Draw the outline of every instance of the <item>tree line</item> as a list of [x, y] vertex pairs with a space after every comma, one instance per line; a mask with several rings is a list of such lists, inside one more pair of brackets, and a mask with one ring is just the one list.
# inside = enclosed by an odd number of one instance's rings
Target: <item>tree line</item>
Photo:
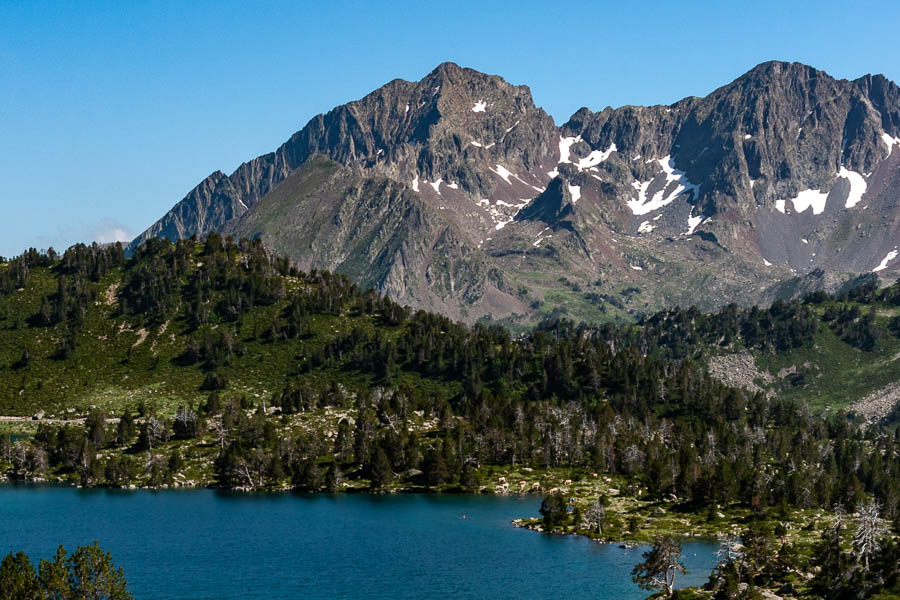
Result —
[[[741, 344], [773, 351], [808, 344], [818, 327], [841, 327], [842, 336], [866, 325], [866, 312], [820, 316], [816, 304], [851, 301], [856, 306], [900, 302], [898, 285], [882, 290], [861, 286], [842, 299], [817, 293], [795, 302], [778, 302], [768, 309], [728, 307], [711, 316], [692, 309], [663, 311], [634, 326], [586, 326], [563, 320], [546, 321], [527, 334], [515, 337], [496, 325], [467, 327], [439, 315], [409, 309], [357, 287], [344, 276], [317, 271], [302, 273], [287, 260], [270, 256], [258, 241], [234, 240], [212, 234], [204, 241], [150, 241], [122, 264], [117, 251], [83, 248], [50, 265], [66, 277], [82, 274], [85, 281], [112, 265], [121, 264], [123, 283], [118, 296], [120, 314], [153, 323], [178, 314], [191, 326], [179, 364], [206, 372], [204, 405], [181, 407], [194, 417], [190, 428], [153, 415], [125, 411], [120, 420], [135, 429], [98, 425], [110, 415], [99, 415], [83, 428], [44, 429], [16, 455], [15, 474], [44, 466], [73, 473], [88, 485], [115, 485], [136, 471], [158, 483], [173, 475], [179, 456], [141, 455], [180, 435], [216, 438], [216, 480], [224, 487], [278, 487], [286, 483], [303, 490], [339, 489], [343, 477], [366, 478], [375, 489], [404, 480], [427, 486], [476, 489], [478, 469], [487, 465], [581, 468], [623, 475], [651, 498], [673, 496], [696, 508], [737, 501], [760, 512], [782, 505], [809, 508], [851, 507], [870, 497], [878, 499], [890, 521], [900, 517], [898, 433], [889, 429], [869, 428], [842, 415], [825, 418], [812, 414], [801, 404], [727, 387], [709, 376], [695, 358], [701, 344]], [[270, 321], [254, 319], [253, 340], [292, 351], [294, 367], [272, 396], [252, 402], [230, 391], [223, 369], [246, 351], [246, 341], [236, 333], [251, 309], [277, 306]], [[349, 415], [337, 425], [336, 438], [294, 433], [282, 426], [290, 415], [327, 407], [341, 408]], [[316, 337], [313, 325], [326, 315], [361, 323], [346, 332]], [[426, 431], [415, 425], [416, 419], [436, 423]], [[340, 382], [352, 378], [365, 383], [347, 388]], [[79, 297], [71, 288], [64, 297]]]

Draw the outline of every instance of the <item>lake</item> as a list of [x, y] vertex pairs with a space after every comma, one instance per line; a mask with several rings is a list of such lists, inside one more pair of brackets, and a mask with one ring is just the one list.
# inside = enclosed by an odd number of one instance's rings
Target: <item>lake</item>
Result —
[[[511, 526], [511, 519], [538, 515], [539, 497], [488, 497], [453, 495], [317, 495], [223, 493], [210, 490], [136, 491], [91, 490], [41, 485], [1, 485], [0, 490], [0, 552], [23, 549], [34, 560], [51, 557], [60, 542], [70, 551], [96, 539], [122, 569], [137, 600], [175, 599], [382, 598], [494, 598], [639, 599], [649, 595], [631, 583], [630, 570], [641, 558], [642, 548], [623, 549], [573, 536], [549, 536]], [[705, 582], [716, 561], [714, 543], [694, 541], [683, 543], [684, 561], [691, 573], [679, 579], [680, 586]]]

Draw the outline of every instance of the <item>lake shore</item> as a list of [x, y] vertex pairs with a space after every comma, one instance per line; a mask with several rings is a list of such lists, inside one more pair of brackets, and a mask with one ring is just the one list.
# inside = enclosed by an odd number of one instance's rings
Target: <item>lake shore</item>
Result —
[[[117, 492], [43, 485], [30, 487], [0, 486], [0, 501], [6, 518], [0, 525], [0, 549], [22, 549], [32, 556], [49, 556], [60, 542], [69, 547], [98, 540], [123, 568], [136, 599], [153, 600], [176, 597], [254, 600], [276, 597], [341, 598], [399, 598], [452, 597], [461, 599], [563, 596], [577, 600], [600, 597], [639, 600], [648, 595], [634, 585], [626, 574], [639, 561], [642, 548], [623, 549], [570, 536], [539, 536], [513, 527], [510, 521], [518, 515], [536, 514], [532, 499], [513, 496], [438, 494], [329, 494], [237, 493], [203, 490]], [[684, 546], [691, 574], [680, 585], [702, 584], [715, 562], [716, 545], [697, 540]]]

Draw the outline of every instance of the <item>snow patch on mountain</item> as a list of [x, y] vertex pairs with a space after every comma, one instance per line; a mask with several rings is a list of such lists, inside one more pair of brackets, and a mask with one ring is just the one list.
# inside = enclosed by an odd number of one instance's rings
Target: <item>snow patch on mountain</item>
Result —
[[486, 103], [484, 100], [480, 100], [471, 108], [472, 112], [485, 112], [486, 108]]
[[507, 184], [511, 184], [510, 180], [510, 176], [514, 176], [510, 171], [501, 165], [497, 164], [495, 169], [489, 169], [493, 172], [502, 178]]
[[531, 244], [535, 247], [539, 247], [540, 243], [545, 239], [552, 238], [552, 234], [545, 237], [544, 238], [544, 234], [551, 228], [547, 227], [539, 233], [537, 239]]
[[703, 215], [693, 216], [689, 216], [687, 220], [688, 225], [688, 229], [685, 233], [685, 235], [691, 235], [701, 223], [703, 223], [705, 219]]
[[568, 184], [568, 189], [571, 196], [573, 204], [579, 200], [581, 196], [581, 191], [580, 186]]
[[[653, 179], [644, 182], [634, 181], [632, 185], [638, 193], [637, 198], [627, 202], [627, 206], [631, 209], [634, 215], [644, 215], [659, 209], [671, 203], [675, 198], [684, 193], [690, 192], [696, 195], [699, 191], [699, 186], [688, 181], [684, 172], [675, 168], [674, 160], [669, 156], [657, 160], [665, 175], [666, 180], [661, 189], [654, 193], [652, 197], [648, 197], [648, 189]], [[672, 190], [667, 192], [673, 183], [677, 184]]]
[[[559, 146], [560, 154], [558, 164], [566, 163], [573, 164], [577, 167], [579, 171], [590, 169], [607, 160], [613, 152], [617, 152], [617, 148], [615, 143], [611, 143], [607, 150], [594, 150], [590, 152], [588, 156], [578, 159], [576, 163], [571, 160], [571, 146], [578, 142], [582, 141], [581, 136], [571, 137], [564, 137], [560, 136]], [[555, 169], [548, 174], [552, 177], [557, 175], [558, 171]]]
[[867, 184], [863, 176], [859, 173], [847, 169], [842, 165], [838, 174], [839, 176], [848, 180], [850, 184], [850, 191], [845, 204], [845, 208], [852, 208], [858, 204], [865, 193], [867, 189]]
[[[817, 190], [808, 189], [798, 193], [798, 196], [789, 200], [793, 204], [794, 210], [798, 213], [802, 213], [812, 206], [814, 216], [824, 212], [828, 193]], [[776, 200], [776, 208], [780, 213], [785, 213], [786, 200]]]
[[585, 170], [593, 167], [607, 160], [613, 152], [617, 152], [617, 148], [615, 143], [612, 143], [607, 150], [603, 151], [597, 150], [592, 151], [587, 157], [580, 159], [575, 163], [579, 171]]
[[898, 256], [898, 252], [895, 245], [895, 249], [891, 250], [878, 265], [871, 272], [878, 272], [887, 268], [889, 262], [896, 258]]
[[531, 200], [526, 198], [519, 200], [520, 204], [514, 204], [497, 199], [492, 206], [490, 199], [482, 199], [478, 201], [478, 205], [483, 205], [485, 209], [488, 213], [494, 226], [494, 229], [498, 231], [502, 229], [512, 221], [521, 209], [525, 207]]
[[889, 155], [892, 152], [895, 145], [900, 144], [900, 137], [895, 137], [883, 132], [881, 137], [884, 142], [888, 147], [889, 151]]
[[569, 158], [571, 146], [577, 142], [581, 141], [581, 136], [571, 137], [564, 137], [560, 136], [559, 145], [560, 156], [558, 162], [559, 163], [567, 163], [571, 162]]

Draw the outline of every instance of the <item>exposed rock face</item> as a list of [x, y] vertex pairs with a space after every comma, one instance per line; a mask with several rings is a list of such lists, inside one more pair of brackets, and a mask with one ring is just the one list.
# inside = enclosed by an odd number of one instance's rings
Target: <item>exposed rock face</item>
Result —
[[876, 391], [857, 401], [849, 409], [870, 421], [878, 421], [887, 417], [900, 401], [900, 383], [895, 382], [884, 388]]
[[525, 310], [524, 304], [504, 291], [501, 278], [491, 270], [485, 255], [469, 243], [463, 234], [406, 185], [382, 176], [363, 177], [353, 170], [318, 155], [306, 162], [242, 218], [226, 225], [224, 232], [238, 236], [259, 237], [275, 252], [292, 256], [303, 269], [321, 268], [344, 273], [364, 287], [371, 287], [413, 306], [444, 311], [457, 318], [469, 318], [468, 309], [476, 312], [481, 308]]
[[900, 235], [900, 88], [883, 77], [868, 75], [854, 81], [838, 80], [808, 66], [770, 61], [703, 98], [688, 98], [669, 106], [580, 109], [560, 128], [533, 102], [528, 88], [446, 62], [418, 82], [395, 80], [361, 99], [315, 117], [276, 151], [244, 164], [229, 176], [216, 171], [133, 243], [158, 235], [174, 239], [215, 231], [257, 236], [305, 266], [336, 269], [399, 300], [469, 320], [488, 315], [524, 314], [545, 302], [557, 304], [564, 290], [567, 310], [578, 318], [602, 319], [643, 312], [678, 303], [713, 307], [727, 302], [758, 303], [810, 289], [834, 288], [850, 277], [869, 272], [897, 273]]
[[747, 390], [753, 393], [765, 393], [769, 395], [775, 395], [772, 391], [767, 392], [757, 384], [757, 379], [767, 384], [773, 382], [774, 378], [768, 372], [760, 371], [752, 354], [748, 352], [713, 356], [708, 358], [708, 369], [710, 376], [717, 379], [730, 386]]

